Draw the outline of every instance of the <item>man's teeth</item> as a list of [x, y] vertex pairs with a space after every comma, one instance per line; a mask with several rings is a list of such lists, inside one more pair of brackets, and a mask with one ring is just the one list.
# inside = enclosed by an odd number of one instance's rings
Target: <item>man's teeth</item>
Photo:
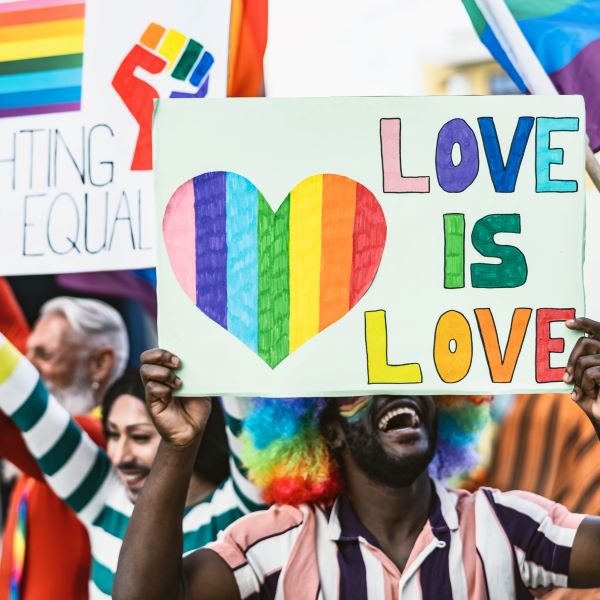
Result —
[[382, 431], [386, 431], [388, 423], [395, 417], [401, 415], [409, 415], [411, 419], [410, 427], [418, 427], [420, 424], [420, 419], [418, 415], [414, 409], [407, 407], [402, 407], [400, 408], [394, 409], [385, 414], [380, 420], [378, 424], [378, 428]]

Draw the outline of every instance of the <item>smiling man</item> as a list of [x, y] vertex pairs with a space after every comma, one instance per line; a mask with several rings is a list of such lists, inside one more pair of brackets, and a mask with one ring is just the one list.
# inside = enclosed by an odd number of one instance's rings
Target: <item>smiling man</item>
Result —
[[[122, 549], [113, 597], [120, 600], [172, 598], [202, 600], [241, 598], [330, 599], [345, 598], [428, 599], [453, 598], [529, 598], [553, 587], [592, 587], [600, 585], [600, 518], [569, 513], [564, 507], [533, 494], [482, 488], [474, 494], [448, 489], [429, 476], [432, 461], [445, 459], [437, 456], [442, 438], [436, 442], [437, 420], [443, 415], [433, 397], [364, 397], [324, 403], [317, 423], [306, 412], [301, 398], [285, 410], [302, 412], [297, 440], [310, 437], [310, 428], [318, 429], [327, 449], [313, 439], [296, 453], [280, 457], [290, 474], [290, 463], [299, 461], [306, 470], [304, 477], [287, 477], [265, 488], [270, 499], [288, 496], [291, 502], [242, 518], [225, 530], [218, 541], [182, 560], [178, 550], [182, 542], [180, 525], [193, 460], [211, 406], [205, 398], [173, 398], [170, 393], [181, 384], [170, 367], [176, 362], [168, 352], [162, 352], [162, 370], [155, 364], [142, 366], [149, 408], [162, 440], [153, 469], [136, 506]], [[600, 323], [580, 318], [567, 325], [586, 332], [571, 354], [565, 380], [574, 383], [574, 397], [600, 432]], [[263, 432], [254, 438], [257, 454], [274, 454], [279, 450], [267, 441], [273, 428], [280, 439], [293, 436], [287, 423], [272, 412]], [[311, 479], [310, 469], [325, 468], [329, 460], [340, 475], [338, 484], [328, 488]], [[266, 478], [258, 460], [253, 470], [257, 480]], [[324, 501], [291, 503], [293, 499], [319, 498]]]

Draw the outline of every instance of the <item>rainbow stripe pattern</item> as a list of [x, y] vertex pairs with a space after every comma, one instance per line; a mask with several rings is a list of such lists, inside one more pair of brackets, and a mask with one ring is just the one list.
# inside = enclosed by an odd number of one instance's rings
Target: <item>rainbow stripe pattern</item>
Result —
[[77, 0], [22, 0], [0, 4], [0, 117], [11, 117], [36, 114], [73, 111], [80, 111], [84, 36], [85, 1]]
[[[600, 44], [600, 0], [504, 0], [507, 6], [557, 90], [562, 94], [580, 94], [585, 98], [587, 117], [587, 132], [592, 150], [600, 150]], [[474, 0], [462, 0], [481, 40], [522, 91], [526, 92], [526, 86]]]
[[259, 190], [245, 177], [231, 172], [217, 171], [202, 174], [181, 185], [170, 199], [163, 218], [163, 235], [173, 271], [185, 293], [201, 311], [240, 340], [273, 368], [303, 344], [346, 314], [364, 295], [374, 279], [381, 259], [387, 231], [383, 212], [375, 196], [361, 184], [344, 176], [329, 174], [318, 174], [305, 179], [292, 189], [277, 211], [273, 211]]
[[20, 591], [24, 568], [26, 551], [27, 529], [27, 512], [31, 490], [35, 480], [28, 478], [21, 496], [18, 501], [17, 521], [15, 525], [15, 529], [13, 539], [13, 563], [11, 567], [9, 587], [9, 600], [18, 600], [21, 596]]

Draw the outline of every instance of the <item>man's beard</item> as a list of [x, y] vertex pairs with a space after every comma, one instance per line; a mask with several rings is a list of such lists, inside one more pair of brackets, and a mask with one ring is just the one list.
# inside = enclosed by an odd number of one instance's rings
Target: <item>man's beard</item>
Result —
[[84, 415], [90, 412], [94, 407], [96, 403], [89, 379], [87, 375], [85, 365], [79, 364], [76, 369], [72, 383], [66, 387], [58, 388], [47, 382], [46, 384], [49, 390], [56, 399], [71, 415]]
[[367, 427], [362, 419], [351, 425], [342, 417], [341, 422], [345, 432], [346, 445], [356, 464], [372, 481], [391, 488], [402, 488], [410, 485], [425, 471], [432, 460], [435, 453], [437, 433], [435, 424], [429, 432], [429, 442], [427, 450], [419, 454], [406, 457], [395, 457], [389, 454], [381, 444], [377, 435]]

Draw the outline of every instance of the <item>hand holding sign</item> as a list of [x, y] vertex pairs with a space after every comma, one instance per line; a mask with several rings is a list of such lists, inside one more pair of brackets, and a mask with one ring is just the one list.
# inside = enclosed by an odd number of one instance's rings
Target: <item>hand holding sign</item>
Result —
[[582, 408], [593, 421], [600, 423], [600, 323], [586, 318], [580, 318], [565, 322], [568, 328], [586, 333], [587, 336], [579, 339], [570, 355], [564, 378], [565, 382], [574, 384], [572, 398], [579, 403]]
[[174, 371], [182, 365], [180, 359], [169, 352], [158, 348], [153, 348], [142, 353], [141, 358], [142, 365], [140, 371], [146, 392], [146, 400], [150, 414], [158, 431], [163, 439], [168, 441], [174, 446], [184, 448], [198, 441], [205, 427], [211, 411], [211, 398], [202, 397], [174, 398], [172, 392], [181, 388], [181, 381]]

